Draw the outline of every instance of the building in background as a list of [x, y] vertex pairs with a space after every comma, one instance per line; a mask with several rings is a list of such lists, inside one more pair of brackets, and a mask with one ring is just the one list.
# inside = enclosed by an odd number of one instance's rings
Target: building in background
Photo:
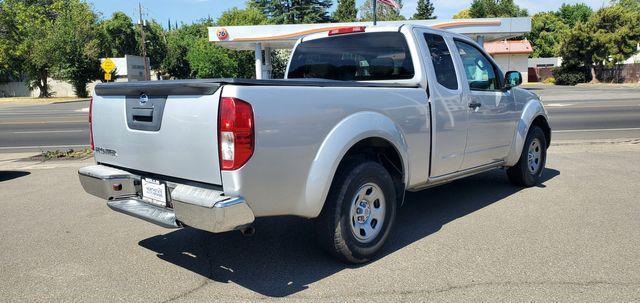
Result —
[[484, 45], [485, 50], [493, 57], [503, 71], [519, 71], [522, 75], [523, 83], [528, 83], [528, 58], [532, 51], [532, 47], [528, 40], [500, 40], [502, 41], [485, 42]]
[[[144, 62], [143, 57], [139, 56], [129, 55], [125, 55], [125, 57], [115, 58], [109, 58], [114, 62], [116, 66], [115, 73], [116, 77], [113, 79], [118, 82], [144, 81]], [[150, 66], [149, 58], [147, 58], [147, 66]], [[157, 79], [157, 77], [153, 77], [153, 71], [151, 77], [152, 80]], [[105, 58], [101, 58], [101, 62], [105, 60]]]

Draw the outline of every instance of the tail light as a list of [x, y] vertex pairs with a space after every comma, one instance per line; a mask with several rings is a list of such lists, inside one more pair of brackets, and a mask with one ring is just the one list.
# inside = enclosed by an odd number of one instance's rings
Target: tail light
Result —
[[227, 97], [222, 97], [219, 107], [219, 123], [218, 127], [219, 131], [218, 135], [219, 141], [219, 155], [222, 170], [236, 170], [243, 166], [251, 157], [253, 153], [255, 143], [253, 110], [250, 104], [237, 98]]
[[89, 115], [89, 121], [90, 143], [90, 147], [93, 152], [95, 148], [94, 143], [92, 127], [92, 111], [93, 97], [90, 98]]
[[366, 27], [364, 26], [354, 26], [352, 27], [345, 27], [331, 30], [328, 32], [328, 36], [331, 36], [345, 34], [353, 33], [364, 32]]

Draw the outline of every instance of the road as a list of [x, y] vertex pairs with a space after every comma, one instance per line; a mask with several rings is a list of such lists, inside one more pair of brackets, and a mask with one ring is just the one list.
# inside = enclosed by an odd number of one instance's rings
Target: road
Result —
[[0, 296], [3, 302], [268, 302], [282, 299], [297, 302], [638, 302], [640, 298], [640, 204], [638, 198], [640, 144], [556, 145], [551, 147], [542, 185], [524, 190], [511, 186], [502, 171], [494, 171], [416, 193], [409, 193], [404, 206], [399, 209], [397, 223], [380, 257], [369, 264], [354, 266], [342, 264], [321, 252], [315, 243], [311, 222], [301, 218], [282, 217], [257, 219], [255, 236], [245, 238], [238, 232], [211, 234], [191, 229], [169, 230], [111, 211], [104, 201], [84, 193], [77, 179], [77, 169], [93, 161], [50, 161], [37, 164], [24, 162], [0, 163]]
[[[610, 87], [568, 87], [546, 86], [526, 86], [541, 96], [550, 114], [551, 123], [554, 131], [553, 140], [569, 140], [635, 138], [640, 138], [640, 88]], [[55, 149], [76, 148], [88, 145], [89, 136], [87, 118], [89, 102], [29, 106], [17, 106], [9, 107], [0, 105], [0, 152], [34, 151]]]
[[80, 148], [89, 145], [88, 111], [89, 101], [81, 102], [57, 103], [45, 105], [26, 105], [10, 106], [0, 104], [0, 152], [12, 152], [29, 151], [52, 150], [70, 148]]

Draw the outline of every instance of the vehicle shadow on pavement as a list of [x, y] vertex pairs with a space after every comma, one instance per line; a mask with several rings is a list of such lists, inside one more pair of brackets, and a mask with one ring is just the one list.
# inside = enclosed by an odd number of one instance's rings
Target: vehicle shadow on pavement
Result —
[[[225, 283], [232, 282], [264, 296], [277, 297], [284, 297], [307, 289], [309, 285], [348, 268], [355, 268], [359, 267], [338, 262], [320, 250], [315, 242], [312, 223], [306, 219], [287, 217], [260, 218], [255, 222], [256, 234], [251, 237], [244, 237], [238, 232], [214, 234], [188, 228], [153, 237], [140, 241], [139, 245], [157, 253], [159, 258], [215, 281]], [[509, 184], [503, 171], [494, 171], [456, 181], [449, 184], [415, 193], [408, 193], [405, 203], [399, 211], [397, 222], [405, 222], [396, 226], [378, 260], [440, 230], [443, 225], [474, 212], [522, 190]], [[547, 181], [559, 175], [559, 171], [552, 169], [545, 169], [542, 185]]]
[[0, 182], [2, 182], [23, 177], [30, 175], [32, 173], [25, 171], [0, 171]]

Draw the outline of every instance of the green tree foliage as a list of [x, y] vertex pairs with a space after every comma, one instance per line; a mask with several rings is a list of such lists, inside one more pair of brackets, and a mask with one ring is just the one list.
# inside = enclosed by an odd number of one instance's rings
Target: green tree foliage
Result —
[[236, 77], [237, 77], [238, 63], [226, 50], [219, 46], [210, 43], [205, 39], [197, 39], [187, 52], [187, 58], [191, 71], [191, 77], [198, 78]]
[[198, 24], [188, 25], [177, 28], [167, 33], [167, 53], [163, 61], [163, 68], [171, 77], [179, 79], [185, 79], [192, 78], [190, 65], [187, 59], [187, 53], [198, 40], [207, 40], [207, 26], [199, 23]]
[[431, 1], [432, 0], [418, 0], [417, 5], [417, 12], [413, 15], [412, 19], [416, 20], [420, 20], [435, 19], [438, 17], [434, 15], [434, 7]]
[[333, 0], [248, 0], [249, 8], [257, 9], [269, 18], [270, 23], [280, 24], [322, 23], [331, 21], [327, 10], [333, 5]]
[[[167, 55], [167, 42], [164, 30], [160, 24], [154, 20], [146, 21], [146, 25], [144, 26], [146, 45], [147, 56], [148, 56], [150, 63], [150, 69], [159, 70], [162, 68], [162, 63]], [[137, 55], [141, 55], [141, 35], [136, 35], [137, 43], [140, 47], [138, 49]]]
[[85, 2], [77, 0], [69, 0], [55, 2], [52, 6], [58, 17], [48, 23], [46, 33], [39, 44], [47, 46], [43, 47], [50, 51], [48, 58], [51, 62], [52, 77], [70, 82], [73, 86], [76, 94], [80, 97], [88, 96], [86, 87], [88, 83], [99, 78], [100, 74], [99, 69], [99, 50], [100, 44], [96, 28], [97, 17], [90, 6]]
[[[400, 14], [400, 10], [385, 4], [377, 3], [377, 21], [394, 21], [405, 20], [406, 18]], [[373, 21], [373, 13], [372, 0], [366, 0], [360, 8], [361, 16], [360, 21]], [[402, 9], [403, 4], [401, 0], [396, 0]]]
[[591, 16], [586, 23], [578, 22], [575, 26], [563, 40], [560, 49], [560, 54], [563, 58], [563, 65], [569, 67], [587, 67], [591, 69], [592, 81], [597, 81], [595, 67], [604, 65], [611, 66], [629, 57], [637, 52], [637, 45], [640, 41], [640, 10], [635, 10], [625, 6], [618, 4], [600, 9]]
[[116, 12], [108, 19], [103, 20], [98, 23], [98, 26], [101, 38], [101, 57], [123, 57], [126, 55], [134, 55], [139, 53], [139, 46], [137, 42], [138, 37], [138, 33], [130, 17], [122, 12]]
[[[251, 78], [255, 76], [253, 51], [235, 51], [226, 49], [209, 42], [207, 28], [214, 25], [211, 20], [204, 20], [196, 24], [183, 26], [168, 33], [167, 38], [168, 51], [163, 66], [170, 75], [175, 78], [209, 78], [228, 77]], [[268, 19], [256, 8], [242, 9], [234, 8], [223, 13], [217, 21], [215, 25], [224, 26], [247, 25], [268, 24]]]
[[41, 98], [50, 96], [48, 80], [53, 62], [49, 59], [53, 50], [50, 43], [42, 43], [42, 38], [51, 28], [51, 22], [56, 18], [57, 14], [52, 8], [53, 0], [28, 1], [14, 0], [5, 0], [0, 2], [0, 67], [13, 71], [9, 73], [17, 77], [26, 76], [32, 88], [39, 88]]
[[473, 18], [482, 18], [505, 17], [523, 17], [528, 16], [528, 11], [519, 7], [519, 6], [514, 3], [514, 0], [473, 0], [472, 4], [470, 8], [470, 16]]
[[593, 13], [593, 10], [587, 5], [583, 3], [578, 3], [576, 4], [563, 4], [560, 8], [557, 13], [558, 17], [561, 18], [562, 22], [570, 28], [574, 27], [578, 22], [586, 22]]
[[471, 18], [470, 9], [464, 9], [460, 11], [453, 16], [453, 19], [466, 19]]
[[564, 35], [568, 32], [569, 28], [558, 15], [552, 12], [536, 13], [532, 18], [532, 28], [530, 33], [525, 37], [532, 43], [533, 49], [532, 57], [555, 57], [559, 55], [560, 41], [563, 35]]
[[227, 26], [250, 25], [259, 25], [268, 24], [268, 20], [265, 16], [260, 10], [253, 8], [244, 9], [232, 8], [221, 15], [215, 23], [220, 26]]
[[332, 17], [335, 22], [353, 22], [357, 21], [357, 12], [355, 0], [338, 0], [338, 5]]

